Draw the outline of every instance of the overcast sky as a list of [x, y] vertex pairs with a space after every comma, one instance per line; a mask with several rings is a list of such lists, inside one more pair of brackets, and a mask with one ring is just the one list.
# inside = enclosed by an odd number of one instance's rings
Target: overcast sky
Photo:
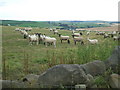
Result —
[[118, 4], [119, 0], [0, 0], [0, 19], [17, 20], [23, 20], [40, 21], [50, 21], [67, 20], [96, 20], [113, 21], [118, 21]]

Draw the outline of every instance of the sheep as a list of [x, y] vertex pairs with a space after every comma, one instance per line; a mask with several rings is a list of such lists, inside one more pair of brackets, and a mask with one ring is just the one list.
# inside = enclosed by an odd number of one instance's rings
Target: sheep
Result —
[[72, 36], [76, 36], [79, 37], [80, 35], [80, 33], [73, 33]]
[[58, 34], [58, 30], [54, 30], [54, 32], [53, 30], [54, 34]]
[[109, 38], [111, 37], [107, 34], [104, 34], [104, 38]]
[[34, 34], [37, 35], [38, 35], [39, 41], [39, 45], [43, 40], [43, 36], [45, 36], [45, 34], [37, 33]]
[[24, 28], [25, 31], [31, 31], [33, 29], [30, 27], [28, 28]]
[[70, 37], [68, 36], [64, 36], [60, 34], [59, 35], [61, 42], [62, 44], [62, 40], [67, 40], [68, 42], [69, 45], [70, 43], [70, 39], [69, 41]]
[[47, 43], [53, 43], [55, 48], [56, 46], [56, 38], [53, 38], [45, 36], [43, 37], [43, 41], [45, 44], [47, 48]]
[[86, 35], [89, 35], [90, 33], [91, 32], [87, 32]]
[[20, 29], [21, 28], [16, 28], [15, 31], [19, 31]]
[[98, 42], [98, 40], [96, 39], [91, 39], [87, 38], [88, 41], [92, 44], [97, 44]]
[[118, 33], [115, 31], [113, 31], [112, 34], [115, 35]]
[[32, 35], [28, 35], [29, 39], [29, 42], [32, 46], [33, 41], [34, 43], [35, 41], [38, 46], [39, 39], [38, 35], [34, 35], [36, 34]]
[[18, 30], [20, 31], [23, 36], [24, 34], [24, 38], [25, 40], [28, 36], [28, 33], [24, 30]]
[[97, 32], [96, 35], [104, 35], [106, 33], [104, 32]]
[[116, 40], [120, 40], [120, 36], [114, 36], [113, 38], [114, 42]]
[[79, 37], [81, 36], [77, 37], [73, 35], [74, 44], [76, 45], [76, 42], [81, 42], [81, 46], [82, 45], [84, 44], [83, 39], [83, 37]]
[[74, 29], [73, 31], [72, 29], [72, 34], [75, 33]]
[[53, 31], [52, 27], [51, 29], [50, 27], [50, 31]]

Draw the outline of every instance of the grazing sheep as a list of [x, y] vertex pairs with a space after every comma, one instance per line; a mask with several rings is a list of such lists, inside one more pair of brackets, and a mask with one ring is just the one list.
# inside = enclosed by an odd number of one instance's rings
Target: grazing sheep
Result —
[[72, 36], [74, 36], [79, 37], [80, 35], [80, 33], [73, 33]]
[[74, 29], [73, 31], [72, 29], [72, 34], [75, 33]]
[[87, 38], [88, 41], [92, 44], [97, 44], [98, 42], [98, 40], [96, 39], [91, 39]]
[[26, 31], [31, 31], [33, 29], [30, 27], [28, 28], [23, 29]]
[[39, 45], [43, 40], [43, 35], [40, 33], [35, 33], [35, 35], [38, 35], [39, 39]]
[[97, 32], [96, 35], [104, 35], [106, 33], [104, 32]]
[[104, 38], [109, 38], [111, 37], [107, 34], [104, 34]]
[[112, 34], [115, 35], [118, 33], [115, 31], [113, 31]]
[[91, 32], [87, 32], [86, 35], [89, 35], [90, 33]]
[[45, 36], [44, 38], [43, 36], [43, 41], [45, 44], [47, 48], [47, 43], [53, 43], [54, 47], [56, 47], [56, 38], [53, 38]]
[[82, 46], [84, 44], [83, 39], [83, 37], [79, 37], [81, 36], [77, 37], [73, 35], [74, 44], [76, 45], [76, 42], [80, 42]]
[[24, 30], [19, 30], [24, 37], [25, 40], [28, 36], [28, 33]]
[[21, 28], [16, 28], [15, 31], [19, 31], [20, 29]]
[[68, 42], [69, 45], [70, 43], [70, 39], [69, 41], [70, 37], [68, 36], [64, 36], [60, 34], [59, 35], [61, 42], [62, 44], [62, 40], [67, 40]]
[[120, 36], [114, 36], [113, 38], [114, 42], [116, 40], [120, 40]]
[[32, 35], [28, 35], [29, 39], [29, 42], [32, 46], [33, 42], [37, 42], [36, 43], [38, 46], [39, 39], [38, 35], [34, 35], [36, 34]]
[[54, 34], [58, 34], [58, 30], [54, 30], [54, 32], [53, 30]]
[[51, 29], [50, 27], [50, 31], [53, 31], [52, 27]]

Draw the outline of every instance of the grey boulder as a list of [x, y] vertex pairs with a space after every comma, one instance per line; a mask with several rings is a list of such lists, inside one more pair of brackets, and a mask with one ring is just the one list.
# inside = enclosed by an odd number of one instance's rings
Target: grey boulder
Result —
[[86, 74], [91, 74], [93, 76], [99, 75], [104, 73], [106, 70], [106, 68], [104, 62], [99, 60], [95, 60], [97, 61], [90, 62], [86, 64], [81, 65], [82, 69], [84, 70]]
[[117, 69], [117, 71], [119, 67], [118, 67], [120, 64], [120, 46], [117, 46], [112, 53], [112, 54], [105, 62], [107, 69], [111, 67], [114, 71], [115, 70]]
[[111, 76], [110, 74], [109, 83], [110, 87], [113, 88], [120, 88], [120, 75], [116, 74], [112, 74]]
[[47, 71], [40, 75], [38, 80], [38, 84], [43, 87], [57, 87], [61, 85], [66, 85], [64, 86], [70, 85], [68, 86], [73, 85], [75, 85], [83, 83], [87, 83], [88, 79], [86, 74], [85, 73], [81, 68], [80, 65], [76, 64], [60, 64], [62, 65], [58, 65], [51, 67], [53, 68], [48, 69]]

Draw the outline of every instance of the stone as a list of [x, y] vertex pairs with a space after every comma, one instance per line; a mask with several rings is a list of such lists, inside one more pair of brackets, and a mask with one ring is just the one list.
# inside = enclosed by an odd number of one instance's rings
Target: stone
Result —
[[36, 84], [37, 86], [37, 81], [39, 77], [39, 75], [31, 74], [29, 74], [25, 76], [22, 80], [23, 83], [24, 81], [25, 86], [29, 88], [32, 87], [32, 88], [36, 88], [37, 87]]
[[115, 71], [117, 70], [117, 72], [119, 67], [120, 69], [120, 46], [117, 46], [113, 51], [111, 56], [105, 61], [106, 68], [109, 69], [110, 68]]
[[99, 60], [94, 60], [96, 61], [90, 62], [86, 64], [81, 65], [81, 67], [85, 72], [87, 74], [92, 74], [90, 75], [95, 76], [103, 74], [106, 70], [106, 68], [104, 62]]
[[0, 83], [2, 83], [2, 88], [25, 88], [24, 84], [16, 81], [6, 80], [0, 80]]
[[110, 87], [113, 88], [120, 88], [120, 75], [116, 74], [112, 74], [111, 76], [110, 74], [109, 83]]
[[58, 65], [51, 67], [53, 68], [48, 69], [47, 71], [40, 75], [38, 80], [38, 84], [43, 87], [59, 87], [61, 85], [65, 86], [74, 85], [80, 84], [87, 83], [87, 76], [80, 66], [81, 65], [75, 64], [60, 64], [62, 65]]

